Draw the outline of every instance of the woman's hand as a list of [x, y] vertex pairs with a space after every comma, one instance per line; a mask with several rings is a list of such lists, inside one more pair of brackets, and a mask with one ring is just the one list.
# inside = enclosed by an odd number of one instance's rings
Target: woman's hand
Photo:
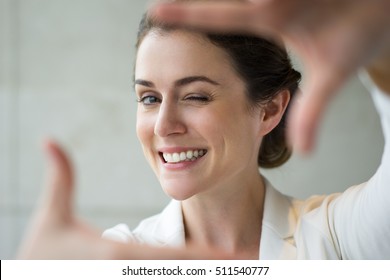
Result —
[[74, 178], [71, 164], [64, 151], [54, 141], [47, 141], [44, 145], [49, 164], [45, 192], [39, 207], [35, 214], [24, 241], [19, 251], [18, 258], [23, 259], [204, 259], [225, 258], [224, 254], [213, 253], [209, 250], [204, 250], [204, 248], [199, 248], [190, 250], [160, 249], [134, 244], [126, 244], [102, 239], [99, 231], [78, 220], [75, 216], [73, 209], [73, 192]]
[[371, 78], [374, 82], [381, 90], [389, 95], [390, 95], [390, 45], [385, 49], [372, 61], [366, 66], [367, 71]]
[[244, 32], [261, 35], [281, 37], [300, 57], [304, 63], [306, 79], [302, 90], [303, 94], [299, 102], [295, 104], [290, 117], [289, 137], [299, 152], [308, 152], [313, 148], [317, 127], [323, 113], [328, 103], [347, 79], [360, 67], [365, 66], [377, 58], [382, 51], [390, 45], [390, 0], [250, 0], [246, 1], [223, 1], [174, 4], [158, 4], [152, 8], [152, 13], [159, 19], [171, 24], [188, 26], [216, 32]]

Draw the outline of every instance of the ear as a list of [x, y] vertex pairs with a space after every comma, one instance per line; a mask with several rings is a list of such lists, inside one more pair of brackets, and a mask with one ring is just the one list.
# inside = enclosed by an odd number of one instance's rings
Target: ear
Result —
[[281, 91], [269, 102], [263, 106], [262, 110], [261, 119], [261, 123], [260, 132], [261, 136], [264, 136], [270, 132], [278, 125], [284, 114], [289, 103], [290, 99], [290, 91], [287, 89]]

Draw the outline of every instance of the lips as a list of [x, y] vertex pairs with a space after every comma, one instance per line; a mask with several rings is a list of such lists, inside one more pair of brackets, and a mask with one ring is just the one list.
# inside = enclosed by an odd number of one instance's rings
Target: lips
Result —
[[175, 152], [171, 153], [165, 152], [164, 153], [160, 152], [160, 154], [165, 162], [168, 163], [178, 163], [183, 162], [194, 161], [199, 158], [203, 157], [207, 152], [207, 150], [203, 149], [190, 149], [188, 150], [184, 150], [180, 152]]

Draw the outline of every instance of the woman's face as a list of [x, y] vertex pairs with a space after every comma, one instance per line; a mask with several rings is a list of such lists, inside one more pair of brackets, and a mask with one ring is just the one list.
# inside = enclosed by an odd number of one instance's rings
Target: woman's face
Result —
[[201, 193], [213, 192], [233, 186], [239, 187], [241, 181], [247, 179], [247, 175], [257, 169], [257, 155], [261, 139], [260, 132], [260, 121], [261, 109], [251, 109], [245, 94], [245, 85], [233, 68], [225, 51], [217, 47], [198, 34], [182, 31], [173, 31], [162, 34], [150, 31], [143, 40], [138, 50], [135, 75], [136, 92], [139, 102], [137, 114], [137, 133], [145, 155], [166, 193], [175, 199], [183, 200]]

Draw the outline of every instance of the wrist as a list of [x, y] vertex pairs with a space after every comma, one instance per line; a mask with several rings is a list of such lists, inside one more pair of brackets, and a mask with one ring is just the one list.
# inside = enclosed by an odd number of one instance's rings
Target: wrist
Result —
[[381, 90], [390, 95], [390, 42], [375, 58], [372, 62], [367, 65], [366, 69], [369, 75], [372, 80]]

